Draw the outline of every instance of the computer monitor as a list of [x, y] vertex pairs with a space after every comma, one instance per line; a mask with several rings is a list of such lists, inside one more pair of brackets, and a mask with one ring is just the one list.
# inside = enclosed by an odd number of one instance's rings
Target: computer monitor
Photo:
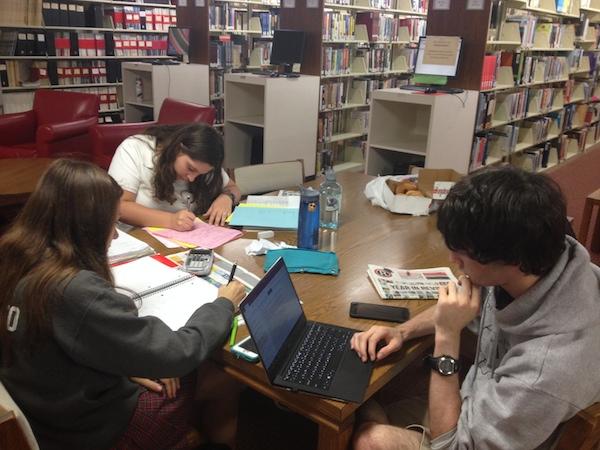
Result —
[[293, 30], [278, 30], [274, 31], [270, 62], [271, 65], [283, 66], [283, 73], [291, 73], [294, 64], [301, 64], [303, 58], [305, 39], [305, 32]]
[[433, 75], [451, 77], [456, 76], [462, 44], [462, 38], [453, 36], [420, 36], [415, 67], [415, 75]]
[[167, 55], [170, 56], [175, 57], [180, 60], [187, 60], [189, 55], [190, 35], [190, 28], [184, 27], [169, 27], [168, 32], [168, 36]]

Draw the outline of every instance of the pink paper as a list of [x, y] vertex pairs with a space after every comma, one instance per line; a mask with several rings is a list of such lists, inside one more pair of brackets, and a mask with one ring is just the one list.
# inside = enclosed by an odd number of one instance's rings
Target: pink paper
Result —
[[207, 224], [203, 222], [196, 221], [192, 230], [184, 232], [177, 231], [169, 229], [165, 229], [158, 231], [153, 231], [152, 234], [179, 241], [193, 244], [200, 247], [213, 249], [241, 236], [242, 232], [238, 230], [212, 225]]

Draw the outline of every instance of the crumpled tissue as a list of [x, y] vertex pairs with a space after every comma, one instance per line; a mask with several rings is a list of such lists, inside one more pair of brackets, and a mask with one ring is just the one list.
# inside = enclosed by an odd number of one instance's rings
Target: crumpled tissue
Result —
[[278, 243], [272, 242], [266, 239], [260, 239], [256, 240], [253, 240], [245, 249], [246, 254], [250, 256], [264, 255], [268, 250], [272, 250], [288, 248], [296, 248], [295, 246], [291, 246], [282, 241]]

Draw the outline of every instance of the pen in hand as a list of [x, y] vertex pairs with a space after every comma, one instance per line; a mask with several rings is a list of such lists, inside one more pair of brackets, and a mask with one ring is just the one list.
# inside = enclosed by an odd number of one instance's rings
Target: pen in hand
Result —
[[232, 266], [228, 281], [227, 285], [228, 284], [232, 281], [233, 281], [234, 277], [237, 267], [237, 263], [234, 263]]

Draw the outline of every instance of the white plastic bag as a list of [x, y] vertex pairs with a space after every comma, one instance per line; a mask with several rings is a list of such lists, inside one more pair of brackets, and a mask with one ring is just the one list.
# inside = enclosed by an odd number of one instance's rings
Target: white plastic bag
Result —
[[394, 181], [402, 181], [415, 178], [415, 175], [397, 175], [395, 176], [380, 176], [369, 182], [365, 187], [364, 194], [370, 200], [372, 204], [378, 206], [395, 213], [399, 213], [410, 214], [414, 216], [428, 215], [432, 200], [428, 197], [424, 197], [401, 195], [395, 195], [386, 184], [386, 180], [390, 179]]

